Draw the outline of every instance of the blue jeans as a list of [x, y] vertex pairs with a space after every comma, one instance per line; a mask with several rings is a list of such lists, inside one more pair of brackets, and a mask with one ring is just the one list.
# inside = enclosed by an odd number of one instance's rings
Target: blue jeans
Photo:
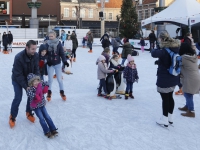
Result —
[[186, 99], [186, 107], [187, 107], [189, 111], [194, 111], [194, 105], [193, 98], [193, 94], [185, 93], [184, 92], [184, 96]]
[[[16, 82], [12, 80], [12, 82], [14, 90], [14, 95], [15, 93], [14, 97], [11, 107], [11, 114], [13, 118], [16, 118], [18, 114], [19, 105], [20, 105], [22, 99], [23, 93], [23, 89], [21, 85]], [[31, 112], [30, 105], [30, 100], [29, 98], [27, 99], [26, 112]]]
[[121, 66], [122, 64], [123, 66], [126, 60], [126, 58], [122, 58]]
[[92, 43], [88, 43], [88, 47], [89, 47], [91, 51], [92, 49]]
[[34, 109], [35, 113], [39, 119], [39, 120], [44, 132], [44, 134], [48, 133], [48, 132], [56, 130], [56, 128], [52, 120], [47, 112], [45, 107], [43, 107], [45, 106]]
[[98, 94], [101, 94], [102, 90], [102, 86], [103, 88], [103, 89], [105, 93], [105, 94], [109, 94], [107, 93], [106, 84], [106, 80], [104, 79], [100, 79], [100, 84]]
[[48, 66], [47, 70], [48, 68], [48, 78], [49, 90], [53, 89], [52, 88], [53, 79], [54, 71], [55, 70], [56, 75], [58, 83], [59, 83], [59, 86], [60, 90], [64, 90], [62, 78], [62, 73], [61, 62], [60, 64], [53, 66]]
[[126, 90], [127, 94], [128, 92], [132, 92], [133, 86], [133, 82], [127, 82]]
[[119, 56], [118, 48], [120, 47], [113, 47], [113, 51], [115, 55], [117, 53]]

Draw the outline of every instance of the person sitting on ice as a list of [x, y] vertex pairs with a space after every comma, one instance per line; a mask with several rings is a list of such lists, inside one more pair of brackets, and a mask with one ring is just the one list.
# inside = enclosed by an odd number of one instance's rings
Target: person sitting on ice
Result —
[[[98, 63], [97, 76], [98, 80], [100, 80], [100, 86], [98, 90], [98, 96], [108, 96], [108, 97], [110, 96], [106, 94], [109, 94], [107, 93], [106, 84], [106, 79], [105, 81], [106, 77], [107, 72], [108, 73], [112, 73], [115, 71], [113, 70], [108, 70], [107, 64], [105, 63], [106, 59], [103, 55], [100, 55], [98, 59]], [[105, 93], [105, 95], [102, 94], [102, 86]]]
[[47, 76], [48, 75], [47, 70], [47, 54], [46, 56], [47, 52], [47, 49], [45, 44], [41, 44], [43, 45], [40, 45], [39, 50], [38, 54], [39, 52], [39, 64], [40, 74], [41, 80], [45, 81], [44, 80], [44, 76]]
[[134, 82], [138, 82], [139, 79], [137, 70], [136, 65], [134, 62], [134, 59], [132, 55], [131, 57], [130, 53], [127, 57], [128, 62], [126, 67], [125, 68], [123, 73], [124, 83], [126, 83], [125, 101], [126, 99], [127, 101], [128, 97], [131, 97], [133, 100], [134, 98], [133, 94], [132, 96], [133, 90], [132, 92], [133, 88], [133, 84]]
[[54, 124], [45, 107], [46, 102], [45, 100], [44, 93], [45, 95], [48, 91], [48, 87], [47, 82], [44, 82], [40, 80], [40, 77], [32, 73], [30, 73], [27, 77], [28, 82], [28, 86], [30, 87], [27, 91], [27, 95], [30, 99], [30, 107], [35, 113], [39, 119], [44, 133], [46, 137], [47, 136], [49, 138], [58, 134], [57, 129]]

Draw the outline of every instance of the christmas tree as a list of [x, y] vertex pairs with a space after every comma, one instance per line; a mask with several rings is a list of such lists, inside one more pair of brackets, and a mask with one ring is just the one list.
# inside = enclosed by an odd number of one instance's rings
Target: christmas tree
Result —
[[123, 0], [123, 2], [121, 8], [120, 26], [120, 33], [122, 37], [131, 38], [135, 37], [134, 36], [138, 31], [138, 18], [135, 7], [132, 0]]

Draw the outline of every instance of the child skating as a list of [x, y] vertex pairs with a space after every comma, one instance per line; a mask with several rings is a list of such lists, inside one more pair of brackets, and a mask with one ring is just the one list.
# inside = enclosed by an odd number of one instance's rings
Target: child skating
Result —
[[58, 134], [57, 129], [54, 124], [45, 107], [46, 101], [44, 95], [45, 94], [48, 92], [48, 86], [46, 82], [42, 82], [40, 79], [40, 77], [35, 75], [36, 74], [30, 73], [27, 78], [29, 87], [30, 87], [27, 91], [27, 95], [30, 99], [30, 106], [31, 108], [35, 113], [39, 119], [41, 125], [45, 136], [49, 137], [47, 138], [52, 138], [53, 136], [57, 136]]
[[141, 51], [144, 52], [145, 41], [143, 37], [140, 38]]
[[132, 88], [133, 90], [133, 84], [134, 82], [138, 82], [139, 76], [138, 78], [138, 73], [136, 67], [136, 63], [135, 65], [133, 56], [129, 55], [128, 55], [127, 59], [128, 61], [127, 65], [124, 70], [123, 77], [125, 79], [123, 79], [126, 84], [125, 100], [127, 100], [129, 96], [130, 97], [133, 99], [134, 99], [134, 97], [132, 93], [133, 93]]

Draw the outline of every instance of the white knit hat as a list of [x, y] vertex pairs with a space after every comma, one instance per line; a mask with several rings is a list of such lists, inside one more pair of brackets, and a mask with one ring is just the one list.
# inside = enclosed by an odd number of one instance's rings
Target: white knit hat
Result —
[[134, 61], [134, 57], [129, 54], [127, 57], [128, 62], [133, 61]]
[[100, 55], [98, 59], [99, 61], [106, 60], [106, 58], [102, 55]]

